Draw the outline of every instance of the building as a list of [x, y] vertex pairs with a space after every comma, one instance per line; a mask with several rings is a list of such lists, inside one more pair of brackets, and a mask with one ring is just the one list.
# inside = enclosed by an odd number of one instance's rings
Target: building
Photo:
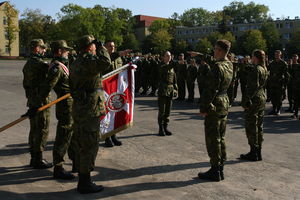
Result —
[[[12, 6], [7, 2], [6, 1], [0, 3], [0, 57], [8, 57], [6, 56], [18, 57], [19, 55], [19, 34], [20, 33], [16, 32], [16, 38], [14, 42], [13, 42], [11, 46], [11, 51], [9, 55], [8, 36], [6, 31], [7, 23], [8, 19], [5, 13], [6, 7], [7, 6]], [[12, 20], [14, 24], [17, 28], [17, 30], [19, 26], [18, 21], [18, 17]]]
[[[182, 26], [176, 27], [176, 32], [175, 39], [178, 40], [183, 40], [187, 41], [190, 45], [195, 45], [199, 39], [206, 37], [212, 33], [217, 31], [219, 26], [215, 25], [213, 26], [208, 26], [190, 27], [186, 27]], [[300, 21], [299, 17], [295, 17], [295, 19], [287, 19], [283, 20], [277, 19], [271, 22], [275, 24], [275, 25], [280, 35], [281, 40], [281, 44], [282, 44], [284, 48], [290, 39], [293, 33], [300, 29]], [[242, 24], [231, 24], [227, 25], [227, 27], [230, 31], [236, 38], [240, 37], [243, 33], [244, 32], [249, 30], [260, 29], [262, 24], [263, 23], [244, 23]]]
[[164, 18], [157, 17], [142, 15], [137, 15], [135, 16], [134, 16], [136, 23], [134, 30], [135, 28], [135, 34], [137, 38], [137, 40], [141, 42], [145, 40], [146, 37], [150, 34], [149, 29], [149, 28], [153, 21], [158, 20], [166, 19]]

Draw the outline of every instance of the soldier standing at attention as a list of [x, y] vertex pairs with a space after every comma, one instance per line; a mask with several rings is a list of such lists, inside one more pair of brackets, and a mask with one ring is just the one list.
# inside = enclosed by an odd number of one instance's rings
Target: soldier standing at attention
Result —
[[106, 70], [108, 70], [111, 65], [110, 57], [105, 47], [102, 46], [97, 43], [92, 35], [87, 35], [80, 38], [78, 48], [79, 46], [80, 52], [79, 57], [73, 62], [70, 68], [70, 82], [71, 94], [73, 98], [73, 108], [72, 113], [74, 121], [74, 140], [76, 152], [76, 162], [79, 175], [79, 179], [77, 189], [82, 194], [99, 192], [103, 190], [103, 186], [98, 186], [92, 182], [90, 174], [94, 169], [95, 160], [98, 152], [100, 137], [100, 116], [105, 114], [104, 95], [101, 78]]
[[187, 101], [189, 102], [193, 102], [194, 100], [194, 93], [195, 85], [195, 81], [197, 77], [197, 64], [195, 60], [196, 59], [191, 59], [190, 62], [190, 64], [187, 69], [187, 83], [188, 93], [188, 97]]
[[[54, 178], [70, 180], [75, 178], [74, 175], [66, 171], [63, 167], [64, 157], [69, 147], [73, 132], [72, 127], [73, 121], [71, 113], [72, 109], [72, 97], [70, 97], [61, 101], [56, 104], [56, 117], [58, 121], [57, 125], [56, 134], [53, 150]], [[58, 98], [70, 93], [69, 80], [68, 58], [69, 50], [72, 50], [72, 48], [68, 46], [65, 40], [59, 40], [51, 43], [50, 47], [53, 54], [53, 60], [51, 61], [47, 77], [45, 81], [40, 86], [41, 90], [39, 96], [41, 100], [45, 99], [53, 88]], [[74, 163], [74, 155], [72, 155], [72, 159]]]
[[170, 112], [172, 104], [172, 98], [176, 96], [177, 94], [177, 90], [176, 75], [174, 70], [173, 65], [170, 64], [171, 58], [171, 54], [168, 50], [164, 55], [163, 59], [163, 63], [159, 69], [159, 73], [158, 96], [158, 105], [159, 109], [158, 116], [159, 132], [158, 136], [172, 135], [172, 134], [168, 129], [168, 127]]
[[[207, 83], [200, 100], [200, 115], [205, 116], [205, 137], [207, 150], [210, 160], [211, 168], [207, 172], [198, 174], [198, 178], [207, 180], [216, 181], [224, 180], [224, 172], [223, 174], [224, 162], [226, 159], [225, 134], [229, 104], [229, 99], [227, 94], [227, 90], [230, 86], [233, 75], [233, 64], [228, 60], [227, 55], [230, 49], [231, 43], [226, 40], [218, 40], [214, 47], [214, 62], [210, 62], [210, 70], [206, 77]], [[199, 52], [189, 52], [192, 56], [201, 55]]]
[[293, 91], [294, 112], [292, 118], [298, 119], [299, 118], [298, 113], [299, 108], [300, 104], [300, 65], [298, 62], [299, 57], [298, 56], [297, 54], [293, 54], [292, 57], [292, 64], [293, 72], [291, 75]]
[[261, 151], [263, 139], [263, 119], [266, 100], [265, 87], [267, 80], [268, 76], [268, 72], [265, 63], [265, 52], [261, 50], [254, 50], [252, 54], [252, 65], [248, 67], [246, 80], [247, 79], [246, 91], [242, 98], [242, 106], [245, 110], [245, 125], [246, 133], [250, 147], [250, 152], [246, 154], [241, 154], [240, 159], [252, 161], [257, 161], [262, 160]]
[[187, 69], [187, 63], [184, 59], [184, 54], [182, 53], [178, 55], [178, 60], [175, 65], [175, 70], [177, 79], [178, 89], [178, 98], [176, 100], [180, 101], [184, 101], [185, 99], [186, 91], [186, 87]]
[[285, 61], [281, 59], [282, 54], [280, 50], [276, 50], [275, 53], [275, 60], [270, 63], [269, 66], [270, 75], [269, 80], [269, 85], [271, 101], [273, 107], [272, 111], [267, 114], [272, 115], [280, 115], [280, 111], [282, 106], [282, 102], [285, 97], [285, 91], [286, 87], [289, 77], [289, 75], [287, 71], [288, 69], [287, 63]]
[[[43, 56], [46, 50], [46, 47], [42, 39], [35, 39], [30, 42], [31, 54], [25, 65], [23, 69], [23, 73], [24, 77], [23, 82], [23, 87], [24, 87], [27, 100], [27, 105], [29, 108], [25, 115], [29, 116], [30, 120], [29, 147], [30, 153], [31, 155], [30, 166], [36, 169], [40, 169], [51, 168], [52, 164], [43, 159], [42, 153], [46, 145], [49, 132], [49, 125], [50, 113], [49, 108], [42, 111], [36, 114], [38, 108], [41, 104], [39, 98], [40, 88], [40, 84], [46, 79], [49, 65], [43, 61]], [[41, 100], [43, 106], [49, 103], [49, 96], [47, 96]]]

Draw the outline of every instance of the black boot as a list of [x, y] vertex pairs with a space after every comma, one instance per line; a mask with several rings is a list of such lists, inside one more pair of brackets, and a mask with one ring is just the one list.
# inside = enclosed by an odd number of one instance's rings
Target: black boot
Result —
[[82, 194], [95, 193], [102, 191], [105, 188], [101, 185], [97, 185], [91, 181], [90, 173], [85, 174], [79, 173], [79, 179], [77, 187], [77, 191]]
[[274, 109], [267, 114], [269, 115], [276, 115], [276, 110]]
[[203, 173], [198, 173], [198, 177], [201, 179], [213, 181], [215, 181], [219, 182], [221, 179], [220, 173], [219, 166], [215, 167], [211, 167], [207, 172]]
[[113, 147], [114, 146], [112, 141], [110, 137], [109, 137], [105, 139], [105, 146], [108, 147]]
[[163, 127], [165, 134], [169, 136], [170, 135], [172, 135], [172, 131], [171, 133], [168, 129], [168, 125], [166, 124], [164, 124]]
[[74, 160], [72, 162], [72, 173], [77, 173], [78, 172], [78, 168]]
[[122, 142], [121, 141], [117, 139], [116, 135], [112, 135], [111, 138], [112, 141], [114, 145], [119, 146], [123, 145], [122, 144]]
[[240, 155], [240, 159], [244, 160], [253, 161], [258, 161], [257, 148], [253, 146], [250, 146], [250, 152], [246, 154], [242, 154]]
[[54, 167], [54, 171], [53, 175], [54, 179], [56, 179], [71, 180], [75, 178], [75, 177], [72, 173], [65, 171], [65, 169], [61, 166], [56, 166]]
[[261, 147], [258, 147], [257, 150], [257, 157], [258, 161], [262, 161]]
[[160, 124], [159, 127], [159, 131], [158, 136], [165, 136], [165, 132], [163, 127], [164, 126]]
[[276, 114], [278, 117], [281, 113], [281, 106], [278, 106], [276, 110]]
[[45, 169], [53, 167], [53, 164], [48, 162], [44, 159], [42, 157], [42, 152], [38, 152], [36, 155], [35, 159], [33, 160], [32, 161], [32, 167], [35, 169]]
[[224, 174], [223, 169], [224, 171], [224, 165], [223, 164], [219, 166], [220, 176], [221, 180], [224, 180]]

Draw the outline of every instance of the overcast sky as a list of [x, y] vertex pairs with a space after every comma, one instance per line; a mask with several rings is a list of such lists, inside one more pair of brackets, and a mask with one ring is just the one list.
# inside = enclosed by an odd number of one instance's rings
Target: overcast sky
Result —
[[[138, 15], [140, 14], [167, 18], [171, 16], [174, 12], [181, 14], [186, 10], [193, 8], [197, 8], [201, 7], [207, 10], [212, 11], [221, 10], [225, 6], [229, 4], [233, 0], [146, 0], [148, 1], [137, 0], [68, 0], [10, 0], [10, 3], [16, 6], [16, 7], [20, 12], [22, 14], [26, 8], [33, 9], [40, 9], [43, 14], [49, 15], [56, 18], [56, 14], [60, 12], [60, 8], [67, 4], [71, 3], [79, 5], [83, 7], [92, 7], [97, 4], [106, 7], [115, 7], [128, 9], [132, 11], [133, 15]], [[293, 18], [300, 15], [300, 0], [286, 0], [282, 1], [278, 0], [253, 0], [257, 4], [263, 4], [268, 6], [270, 10], [269, 13], [274, 19], [278, 17], [288, 17]], [[246, 4], [251, 1], [242, 1]]]

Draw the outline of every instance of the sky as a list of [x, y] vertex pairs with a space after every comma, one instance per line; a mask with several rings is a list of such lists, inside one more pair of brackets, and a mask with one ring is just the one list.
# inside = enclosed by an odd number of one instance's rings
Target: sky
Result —
[[[127, 9], [131, 10], [133, 15], [140, 15], [138, 14], [153, 16], [168, 18], [175, 12], [176, 12], [180, 15], [186, 10], [193, 8], [199, 8], [201, 7], [207, 10], [212, 11], [222, 10], [222, 8], [234, 0], [149, 0], [145, 1], [139, 0], [71, 0], [10, 0], [9, 2], [14, 5], [20, 12], [21, 15], [26, 8], [33, 9], [40, 9], [43, 14], [52, 16], [53, 18], [57, 18], [57, 14], [64, 5], [71, 3], [79, 5], [83, 7], [94, 7], [94, 5], [100, 5], [104, 7], [114, 7]], [[270, 10], [269, 13], [273, 19], [285, 17], [289, 17], [294, 20], [295, 16], [300, 16], [300, 0], [286, 0], [282, 1], [278, 0], [251, 0], [257, 4], [263, 4], [269, 7]], [[242, 1], [246, 4], [252, 1]]]

